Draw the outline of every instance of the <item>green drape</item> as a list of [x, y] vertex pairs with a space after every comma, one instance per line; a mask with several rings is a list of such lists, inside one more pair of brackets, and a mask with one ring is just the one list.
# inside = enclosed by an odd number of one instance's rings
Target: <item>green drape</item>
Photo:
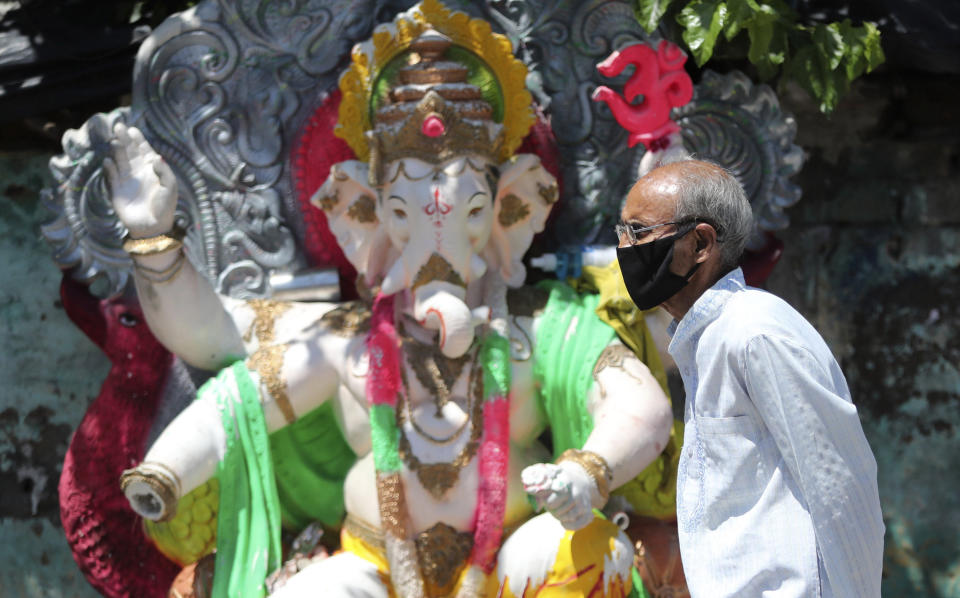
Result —
[[206, 383], [197, 394], [203, 398], [212, 393], [221, 412], [226, 439], [226, 453], [218, 468], [220, 491], [217, 536], [217, 548], [213, 594], [214, 598], [230, 598], [239, 596], [254, 598], [265, 595], [264, 581], [267, 575], [280, 566], [282, 557], [280, 539], [280, 511], [267, 431], [257, 390], [245, 365], [237, 362]]

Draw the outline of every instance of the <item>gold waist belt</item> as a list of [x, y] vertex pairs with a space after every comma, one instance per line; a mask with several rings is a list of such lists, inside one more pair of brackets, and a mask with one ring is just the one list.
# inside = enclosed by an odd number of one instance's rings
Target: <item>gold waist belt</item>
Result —
[[[444, 523], [437, 523], [429, 529], [420, 533], [414, 538], [420, 569], [425, 581], [436, 588], [449, 588], [456, 580], [457, 575], [469, 556], [473, 546], [473, 534], [469, 532], [462, 532]], [[347, 514], [342, 527], [343, 531], [358, 539], [385, 557], [385, 536], [382, 530], [357, 517]], [[524, 522], [522, 521], [509, 527], [505, 527], [503, 536], [504, 540]]]

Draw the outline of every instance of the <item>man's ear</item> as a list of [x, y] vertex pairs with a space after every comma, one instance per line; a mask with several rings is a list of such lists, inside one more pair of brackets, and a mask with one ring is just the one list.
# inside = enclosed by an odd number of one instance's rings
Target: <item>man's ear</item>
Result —
[[715, 228], [711, 225], [706, 223], [698, 223], [694, 229], [695, 239], [695, 252], [699, 254], [703, 249], [711, 248], [711, 251], [719, 249], [716, 232]]

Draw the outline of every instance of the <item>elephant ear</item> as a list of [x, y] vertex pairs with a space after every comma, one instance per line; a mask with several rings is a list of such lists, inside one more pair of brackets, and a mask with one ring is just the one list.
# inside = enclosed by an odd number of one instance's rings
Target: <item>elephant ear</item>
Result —
[[531, 154], [520, 154], [501, 164], [494, 209], [494, 219], [492, 235], [492, 246], [503, 277], [510, 287], [520, 287], [526, 278], [526, 272], [522, 262], [523, 256], [529, 247], [535, 234], [543, 230], [549, 213], [558, 198], [557, 180], [543, 167], [538, 156]]
[[392, 261], [396, 259], [396, 253], [386, 233], [381, 226], [378, 211], [377, 191], [368, 183], [368, 165], [364, 162], [351, 160], [334, 164], [327, 179], [311, 198], [311, 203], [323, 210], [327, 218], [329, 227], [348, 260], [365, 277], [368, 284], [374, 284], [383, 276]]

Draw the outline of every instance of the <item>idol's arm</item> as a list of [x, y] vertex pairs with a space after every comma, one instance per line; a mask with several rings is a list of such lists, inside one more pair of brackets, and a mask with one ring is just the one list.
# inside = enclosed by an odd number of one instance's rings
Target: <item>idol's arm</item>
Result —
[[[144, 256], [132, 256], [138, 267], [134, 269], [134, 281], [143, 311], [151, 331], [166, 348], [194, 367], [214, 372], [246, 354], [236, 324], [207, 279], [199, 273], [185, 256], [181, 248], [169, 254]], [[158, 281], [144, 273], [146, 268], [160, 271], [179, 270], [170, 280]]]
[[670, 401], [646, 365], [618, 340], [614, 339], [601, 354], [594, 371], [594, 382], [588, 394], [588, 408], [594, 420], [594, 427], [583, 448], [600, 456], [607, 462], [612, 474], [611, 489], [617, 488], [634, 478], [661, 453], [669, 439], [673, 418]]
[[587, 408], [593, 419], [593, 429], [582, 448], [565, 451], [555, 464], [537, 464], [525, 469], [522, 475], [525, 488], [538, 502], [556, 516], [565, 527], [572, 530], [583, 528], [593, 520], [592, 508], [603, 508], [609, 497], [609, 492], [632, 479], [657, 457], [666, 445], [672, 424], [672, 413], [668, 399], [646, 366], [618, 340], [614, 339], [603, 351], [594, 369], [594, 382], [587, 396]]
[[118, 123], [114, 129], [115, 138], [111, 143], [111, 154], [103, 163], [114, 209], [129, 233], [124, 246], [134, 263], [134, 279], [141, 305], [150, 329], [162, 344], [189, 364], [202, 369], [216, 370], [245, 355], [243, 344], [236, 326], [208, 280], [198, 272], [185, 256], [181, 240], [174, 229], [174, 217], [177, 201], [177, 181], [171, 169], [149, 145], [137, 129]]
[[[216, 382], [218, 391], [202, 391], [197, 400], [180, 413], [160, 435], [140, 465], [124, 473], [121, 483], [132, 508], [143, 517], [154, 520], [165, 520], [173, 516], [179, 499], [213, 476], [226, 451], [226, 441], [223, 423], [224, 409], [236, 409], [235, 405], [227, 404], [223, 397], [234, 391], [235, 380], [222, 375]], [[320, 338], [261, 348], [247, 360], [248, 369], [262, 406], [267, 432], [273, 432], [309, 412], [334, 395], [339, 379], [336, 369], [325, 356]]]

